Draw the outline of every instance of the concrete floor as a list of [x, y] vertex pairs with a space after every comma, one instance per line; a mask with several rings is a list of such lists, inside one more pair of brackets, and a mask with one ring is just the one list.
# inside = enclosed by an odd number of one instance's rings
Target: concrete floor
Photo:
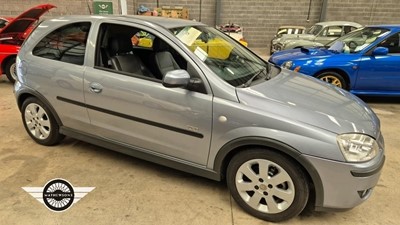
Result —
[[[12, 92], [12, 85], [1, 75], [0, 80], [0, 216], [0, 224], [141, 224], [197, 224], [201, 225], [250, 224], [271, 224], [246, 214], [232, 199], [225, 184], [213, 181], [143, 161], [69, 138], [65, 139], [58, 147], [47, 147], [36, 144], [25, 131]], [[398, 224], [400, 220], [400, 188], [396, 187], [400, 184], [400, 154], [396, 153], [400, 145], [399, 137], [400, 117], [400, 99], [365, 99], [381, 119], [383, 132], [386, 142], [386, 152], [387, 160], [380, 180], [371, 198], [363, 204], [349, 211], [337, 213], [315, 212], [304, 214], [281, 224], [352, 224]], [[68, 210], [62, 213], [51, 212], [20, 187], [43, 187], [46, 182], [55, 178], [64, 178], [77, 187], [96, 187], [93, 191]]]

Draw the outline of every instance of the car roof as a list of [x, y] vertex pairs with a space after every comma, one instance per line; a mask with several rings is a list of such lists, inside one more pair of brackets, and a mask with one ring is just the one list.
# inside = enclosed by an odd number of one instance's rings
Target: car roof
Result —
[[295, 29], [307, 29], [303, 26], [291, 25], [283, 25], [285, 26], [281, 26], [277, 29], [286, 29], [290, 28]]
[[346, 21], [327, 21], [325, 22], [320, 22], [316, 23], [316, 25], [329, 26], [329, 25], [333, 26], [335, 25], [339, 25], [343, 26], [344, 25], [348, 25], [357, 27], [361, 27], [362, 25], [358, 23]]
[[88, 20], [93, 21], [105, 19], [109, 20], [122, 21], [131, 22], [148, 23], [160, 26], [169, 29], [178, 27], [191, 26], [205, 26], [205, 24], [198, 22], [190, 20], [171, 18], [153, 16], [131, 15], [67, 15], [57, 18], [52, 18], [55, 20], [61, 19], [62, 20], [70, 20], [72, 23], [75, 19], [77, 21]]
[[390, 29], [400, 29], [400, 24], [381, 24], [379, 25], [369, 25], [366, 27], [378, 27]]

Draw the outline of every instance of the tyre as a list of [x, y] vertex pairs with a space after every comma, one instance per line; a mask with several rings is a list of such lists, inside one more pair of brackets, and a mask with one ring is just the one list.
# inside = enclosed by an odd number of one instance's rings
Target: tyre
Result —
[[50, 146], [58, 143], [65, 137], [59, 133], [59, 126], [51, 112], [46, 105], [36, 98], [30, 97], [23, 102], [22, 109], [22, 118], [25, 129], [33, 140], [42, 145]]
[[324, 72], [316, 76], [319, 79], [326, 82], [341, 88], [347, 90], [348, 90], [348, 85], [343, 77], [343, 76], [336, 72], [330, 71], [326, 71], [328, 72]]
[[309, 197], [309, 186], [308, 179], [299, 165], [289, 158], [268, 149], [253, 149], [241, 152], [234, 156], [230, 162], [227, 169], [227, 184], [232, 196], [241, 207], [250, 214], [254, 216], [267, 221], [276, 222], [287, 220], [296, 216], [305, 208]]
[[16, 63], [15, 58], [11, 58], [13, 59], [8, 60], [7, 64], [5, 66], [5, 72], [8, 79], [11, 83], [15, 83], [16, 79], [17, 79], [16, 68]]

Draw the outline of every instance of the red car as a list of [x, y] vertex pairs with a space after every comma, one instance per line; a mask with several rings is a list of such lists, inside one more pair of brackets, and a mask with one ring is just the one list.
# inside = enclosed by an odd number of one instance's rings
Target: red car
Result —
[[242, 29], [240, 25], [236, 24], [232, 24], [234, 23], [230, 24], [227, 24], [221, 25], [219, 29], [224, 32], [232, 32], [237, 33], [242, 31]]
[[[15, 60], [18, 52], [25, 38], [29, 35], [33, 28], [32, 25], [39, 20], [42, 15], [51, 9], [57, 7], [50, 4], [42, 4], [34, 7], [24, 12], [10, 22], [2, 28], [0, 28], [0, 74], [5, 73], [8, 79], [14, 84], [16, 77], [16, 73]], [[9, 18], [3, 18], [8, 20]]]
[[5, 27], [8, 23], [12, 21], [14, 18], [8, 17], [0, 17], [0, 30]]

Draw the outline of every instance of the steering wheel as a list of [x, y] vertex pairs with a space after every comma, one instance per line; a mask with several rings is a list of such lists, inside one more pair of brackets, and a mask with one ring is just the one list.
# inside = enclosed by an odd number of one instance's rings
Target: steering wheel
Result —
[[352, 50], [353, 50], [358, 46], [356, 42], [354, 41], [350, 41], [348, 44], [349, 48]]

